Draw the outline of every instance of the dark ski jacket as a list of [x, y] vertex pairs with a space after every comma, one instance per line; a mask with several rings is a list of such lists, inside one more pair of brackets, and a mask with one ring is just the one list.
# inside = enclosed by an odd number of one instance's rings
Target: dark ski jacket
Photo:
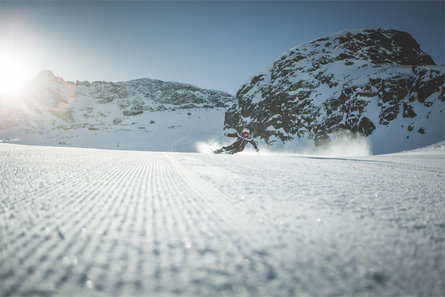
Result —
[[231, 137], [237, 137], [237, 139], [235, 142], [228, 146], [222, 148], [226, 151], [230, 151], [234, 153], [238, 152], [243, 151], [248, 142], [249, 143], [250, 143], [255, 147], [253, 148], [258, 149], [257, 145], [253, 139], [252, 137], [248, 136], [247, 137], [242, 134], [238, 133], [229, 133], [224, 135]]

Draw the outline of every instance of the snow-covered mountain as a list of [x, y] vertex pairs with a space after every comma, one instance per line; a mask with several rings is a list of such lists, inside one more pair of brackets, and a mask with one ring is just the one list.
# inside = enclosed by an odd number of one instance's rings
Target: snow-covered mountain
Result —
[[[225, 109], [234, 97], [226, 92], [204, 89], [186, 84], [148, 79], [141, 79], [124, 82], [84, 81], [68, 82], [49, 71], [44, 71], [30, 81], [21, 95], [14, 98], [0, 98], [0, 139], [7, 141], [15, 140], [20, 143], [37, 144], [84, 146], [92, 147], [160, 150], [195, 151], [196, 135], [202, 135], [201, 139], [209, 138], [222, 130]], [[188, 141], [187, 136], [194, 136], [194, 140]]]
[[375, 29], [354, 30], [344, 31], [295, 47], [277, 59], [269, 69], [253, 77], [238, 90], [236, 99], [225, 115], [225, 129], [249, 126], [256, 136], [272, 147], [297, 147], [302, 144], [312, 143], [323, 146], [335, 138], [345, 136], [350, 137], [365, 136], [371, 142], [373, 153], [390, 153], [419, 147], [445, 139], [444, 105], [445, 99], [445, 65], [436, 65], [431, 57], [422, 51], [415, 39], [405, 32], [379, 28]]

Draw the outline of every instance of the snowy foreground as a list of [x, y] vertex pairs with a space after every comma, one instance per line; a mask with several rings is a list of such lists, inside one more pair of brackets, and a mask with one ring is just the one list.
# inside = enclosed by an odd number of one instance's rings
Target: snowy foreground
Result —
[[445, 296], [445, 149], [439, 148], [398, 154], [355, 158], [262, 154], [216, 155], [193, 153], [168, 153], [26, 146], [0, 143], [0, 296], [317, 296], [337, 295], [346, 296]]

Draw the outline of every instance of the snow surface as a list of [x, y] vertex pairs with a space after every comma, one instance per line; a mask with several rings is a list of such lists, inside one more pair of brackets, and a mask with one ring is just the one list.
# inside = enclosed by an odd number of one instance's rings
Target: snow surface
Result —
[[[79, 129], [55, 130], [48, 129], [47, 133], [22, 133], [19, 127], [14, 127], [0, 131], [0, 142], [21, 144], [61, 146], [125, 150], [134, 150], [188, 152], [196, 152], [196, 142], [209, 143], [223, 134], [223, 128], [225, 109], [219, 108], [210, 109], [196, 108], [192, 109], [171, 111], [159, 111], [149, 112], [131, 117], [123, 118], [119, 126], [109, 123], [95, 130], [88, 127], [99, 127], [95, 119], [91, 119], [91, 125]], [[104, 110], [99, 108], [96, 110]]]
[[234, 156], [192, 153], [149, 152], [34, 146], [0, 143], [0, 296], [329, 296], [445, 296], [445, 187], [445, 152], [443, 144], [421, 150], [388, 155], [357, 157], [336, 157], [263, 153], [241, 153]]

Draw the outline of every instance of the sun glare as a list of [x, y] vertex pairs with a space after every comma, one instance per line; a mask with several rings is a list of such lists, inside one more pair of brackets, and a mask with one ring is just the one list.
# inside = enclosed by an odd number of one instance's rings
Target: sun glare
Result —
[[10, 95], [15, 94], [21, 91], [26, 81], [30, 78], [28, 69], [24, 58], [14, 53], [8, 52], [0, 52], [0, 94], [5, 95]]

